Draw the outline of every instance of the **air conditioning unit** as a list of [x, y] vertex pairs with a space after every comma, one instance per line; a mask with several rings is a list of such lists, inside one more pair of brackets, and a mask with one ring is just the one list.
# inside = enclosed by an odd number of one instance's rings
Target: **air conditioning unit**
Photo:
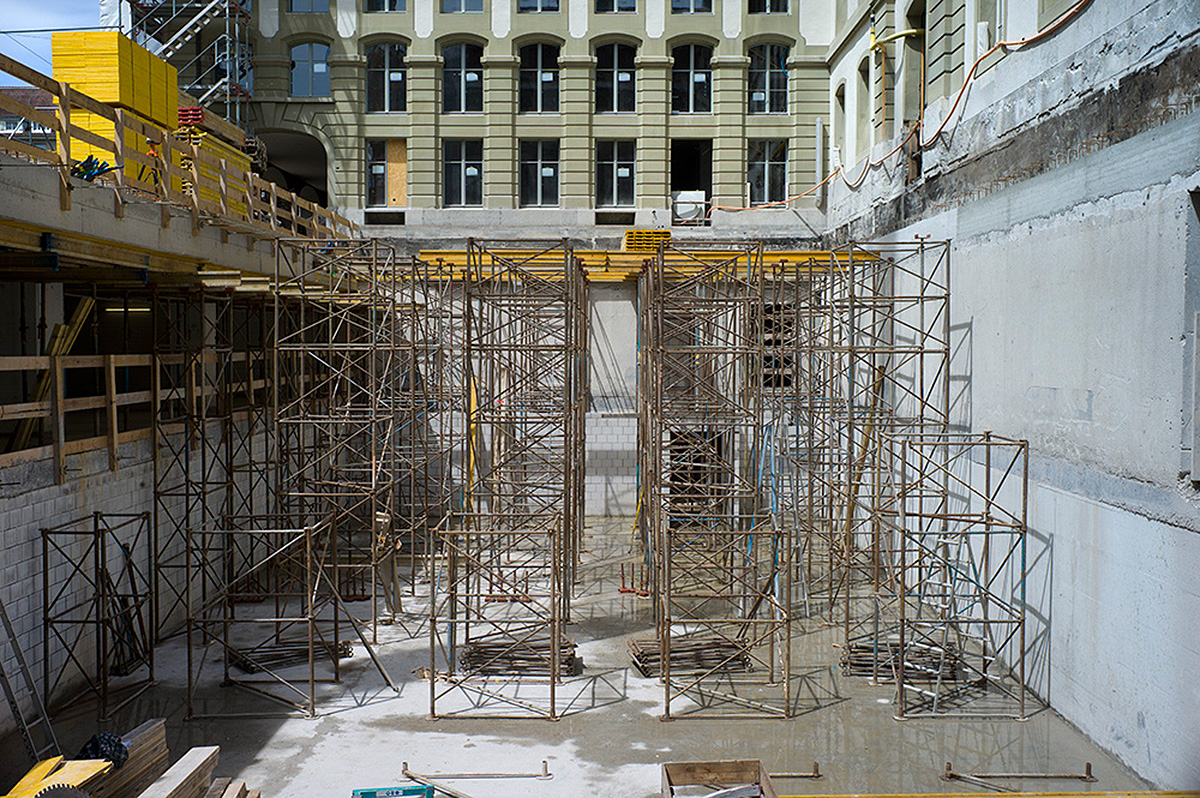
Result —
[[672, 210], [673, 222], [681, 224], [703, 224], [707, 219], [707, 194], [704, 190], [672, 191]]

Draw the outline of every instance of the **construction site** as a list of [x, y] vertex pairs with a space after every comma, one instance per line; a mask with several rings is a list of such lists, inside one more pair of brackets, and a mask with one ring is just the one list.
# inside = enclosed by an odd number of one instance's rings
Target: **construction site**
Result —
[[7, 798], [761, 797], [989, 794], [1192, 798], [1200, 792], [1200, 9], [1187, 0], [1020, 0], [768, 2], [596, 4], [454, 0], [270, 2], [104, 1], [101, 30], [54, 31], [52, 71], [0, 53], [0, 267], [0, 679], [11, 714], [0, 713], [0, 796]]

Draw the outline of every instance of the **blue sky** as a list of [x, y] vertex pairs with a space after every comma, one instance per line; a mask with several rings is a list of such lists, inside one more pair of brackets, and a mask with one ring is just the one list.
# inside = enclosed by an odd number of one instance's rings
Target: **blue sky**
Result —
[[[91, 27], [99, 24], [99, 0], [0, 0], [0, 23], [4, 31], [69, 27]], [[51, 74], [51, 41], [49, 33], [41, 34], [10, 35], [0, 33], [0, 52], [45, 74]], [[0, 85], [12, 85], [19, 82], [5, 73], [0, 73]]]

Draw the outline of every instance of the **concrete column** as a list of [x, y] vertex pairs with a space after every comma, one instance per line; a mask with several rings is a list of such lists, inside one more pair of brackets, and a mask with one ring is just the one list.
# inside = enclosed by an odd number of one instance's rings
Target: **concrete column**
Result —
[[568, 121], [560, 145], [560, 206], [564, 208], [591, 208], [595, 206], [594, 190], [593, 99], [593, 74], [596, 62], [593, 56], [560, 56], [560, 111], [563, 119]]
[[516, 107], [516, 82], [519, 59], [514, 56], [488, 55], [482, 59], [485, 74], [484, 85], [485, 89], [484, 102], [486, 133], [484, 140], [484, 206], [491, 208], [514, 208], [517, 204], [515, 119]]
[[717, 56], [712, 59], [714, 90], [714, 112], [719, 120], [718, 134], [714, 140], [713, 169], [713, 204], [737, 207], [744, 205], [746, 148], [745, 120], [748, 99], [746, 93], [749, 58], [745, 56]]
[[637, 69], [637, 109], [640, 129], [638, 140], [636, 184], [636, 203], [638, 208], [669, 209], [670, 164], [669, 121], [670, 112], [672, 59], [668, 56], [640, 56], [635, 62]]
[[439, 117], [442, 59], [435, 55], [410, 55], [406, 59], [408, 79], [408, 108], [412, 132], [408, 140], [408, 206], [412, 208], [435, 208], [440, 206], [440, 169], [441, 163], [439, 129]]

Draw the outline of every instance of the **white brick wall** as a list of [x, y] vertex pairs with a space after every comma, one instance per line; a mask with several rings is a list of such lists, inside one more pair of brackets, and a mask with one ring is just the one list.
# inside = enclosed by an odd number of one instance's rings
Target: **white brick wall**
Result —
[[587, 474], [585, 484], [586, 513], [593, 516], [633, 516], [637, 507], [637, 416], [599, 413], [588, 413], [586, 421]]

